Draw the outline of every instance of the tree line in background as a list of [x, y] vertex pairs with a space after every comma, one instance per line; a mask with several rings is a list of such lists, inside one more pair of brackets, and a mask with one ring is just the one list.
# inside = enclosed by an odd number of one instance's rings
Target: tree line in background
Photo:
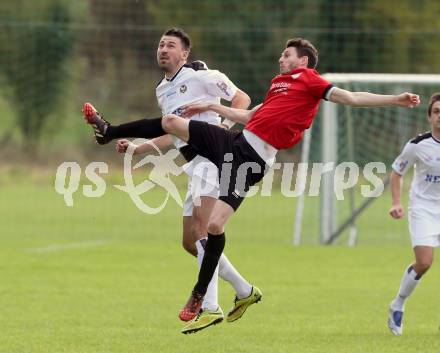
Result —
[[150, 114], [157, 111], [154, 100], [155, 79], [160, 77], [156, 67], [155, 54], [157, 42], [164, 30], [172, 26], [183, 27], [195, 42], [192, 57], [206, 61], [210, 67], [223, 71], [258, 103], [264, 98], [269, 81], [277, 71], [277, 60], [287, 38], [302, 35], [315, 43], [320, 52], [319, 72], [437, 73], [440, 69], [436, 44], [440, 38], [440, 23], [437, 19], [440, 8], [440, 2], [424, 1], [338, 0], [279, 0], [275, 1], [237, 0], [213, 1], [149, 0], [48, 0], [30, 1], [2, 0], [0, 7], [0, 93], [14, 108], [15, 119], [26, 142], [34, 146], [41, 136], [47, 120], [52, 118], [63, 101], [77, 99], [71, 95], [97, 96], [102, 104], [114, 105], [120, 113]]

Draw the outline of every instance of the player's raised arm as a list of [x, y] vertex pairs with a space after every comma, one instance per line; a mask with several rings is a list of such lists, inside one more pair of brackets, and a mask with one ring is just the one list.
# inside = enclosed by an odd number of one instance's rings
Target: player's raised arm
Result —
[[240, 123], [244, 125], [249, 121], [252, 116], [258, 109], [262, 104], [258, 105], [251, 110], [240, 109], [228, 107], [221, 104], [212, 103], [208, 102], [202, 102], [200, 103], [194, 103], [183, 107], [183, 112], [182, 117], [188, 118], [194, 115], [210, 110], [214, 111], [220, 115], [224, 117], [237, 123]]
[[412, 108], [420, 104], [420, 97], [416, 94], [406, 92], [398, 95], [385, 95], [366, 92], [353, 92], [335, 87], [330, 91], [329, 101], [337, 103], [359, 107], [393, 106], [399, 106], [407, 108]]

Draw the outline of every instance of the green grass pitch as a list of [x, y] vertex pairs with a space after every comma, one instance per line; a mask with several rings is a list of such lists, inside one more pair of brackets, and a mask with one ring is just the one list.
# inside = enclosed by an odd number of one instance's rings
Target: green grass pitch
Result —
[[[295, 201], [276, 194], [269, 198], [254, 198], [247, 200], [227, 229], [226, 253], [243, 275], [262, 289], [264, 296], [262, 302], [251, 307], [241, 320], [231, 324], [225, 322], [187, 337], [179, 332], [183, 324], [177, 318], [178, 311], [185, 302], [196, 279], [196, 261], [184, 252], [181, 246], [181, 211], [173, 201], [160, 215], [146, 215], [137, 210], [125, 194], [110, 187], [104, 198], [90, 199], [74, 194], [74, 208], [68, 208], [49, 182], [37, 184], [0, 182], [0, 352], [5, 353], [111, 353], [203, 353], [243, 352], [262, 353], [308, 352], [325, 353], [379, 353], [440, 352], [440, 345], [438, 292], [440, 288], [439, 267], [435, 264], [406, 306], [404, 337], [394, 338], [386, 328], [387, 306], [397, 290], [402, 272], [411, 259], [411, 251], [407, 237], [406, 222], [394, 222], [386, 215], [390, 198], [386, 195], [372, 206], [359, 222], [360, 242], [357, 248], [341, 246], [326, 247], [309, 244], [296, 248], [290, 245]], [[224, 311], [228, 311], [235, 293], [227, 283], [220, 281], [220, 303]], [[317, 224], [317, 219], [308, 218], [305, 233]], [[161, 196], [159, 192], [148, 195], [152, 202]]]

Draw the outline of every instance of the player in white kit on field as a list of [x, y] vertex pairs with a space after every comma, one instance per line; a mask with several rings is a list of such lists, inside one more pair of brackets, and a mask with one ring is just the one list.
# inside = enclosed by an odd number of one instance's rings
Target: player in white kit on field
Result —
[[[227, 76], [216, 70], [209, 70], [204, 62], [198, 61], [187, 64], [187, 60], [191, 46], [190, 39], [185, 32], [177, 28], [173, 28], [166, 31], [160, 39], [157, 51], [157, 59], [159, 67], [165, 72], [165, 76], [156, 87], [156, 93], [158, 104], [162, 111], [162, 115], [171, 114], [181, 115], [181, 107], [191, 103], [202, 102], [220, 103], [221, 98], [230, 101], [232, 107], [246, 109], [250, 103], [249, 97], [232, 83]], [[219, 196], [218, 168], [209, 160], [201, 156], [183, 140], [170, 135], [166, 135], [150, 140], [155, 144], [146, 143], [133, 147], [135, 154], [155, 152], [154, 145], [161, 149], [170, 147], [174, 145], [180, 151], [187, 161], [183, 168], [189, 178], [187, 192], [183, 208], [183, 247], [191, 254], [197, 257], [200, 265], [204, 255], [204, 247], [206, 242], [208, 221], [215, 203]], [[218, 304], [218, 292], [217, 287], [218, 275], [230, 282], [236, 291], [236, 297], [240, 300], [249, 296], [254, 288], [237, 272], [226, 256], [222, 255], [217, 269], [209, 286], [199, 315], [183, 328], [182, 333], [189, 333], [198, 331], [223, 320], [223, 313]], [[226, 128], [230, 128], [234, 123], [227, 120], [222, 121], [217, 113], [209, 111], [193, 116], [192, 120], [200, 120], [215, 125], [222, 125]], [[132, 142], [124, 139], [117, 142], [117, 150], [123, 154]], [[227, 318], [228, 321], [234, 321], [242, 315], [236, 316], [236, 303]]]
[[429, 269], [433, 261], [434, 249], [440, 245], [440, 92], [431, 96], [428, 107], [428, 120], [431, 125], [431, 131], [420, 135], [407, 143], [402, 152], [393, 163], [391, 177], [392, 206], [389, 212], [392, 217], [396, 219], [402, 218], [404, 214], [404, 209], [401, 203], [403, 176], [414, 165], [414, 174], [410, 192], [409, 210], [409, 229], [415, 257], [415, 261], [405, 270], [397, 296], [391, 303], [389, 310], [388, 326], [392, 333], [398, 336], [402, 335], [404, 305], [406, 300], [420, 282], [421, 278]]

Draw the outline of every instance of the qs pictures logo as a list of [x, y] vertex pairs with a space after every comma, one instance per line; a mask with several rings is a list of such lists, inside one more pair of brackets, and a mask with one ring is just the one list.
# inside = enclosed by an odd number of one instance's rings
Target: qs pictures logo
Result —
[[[178, 205], [182, 207], [182, 200], [176, 186], [171, 179], [170, 175], [179, 175], [184, 171], [174, 161], [179, 154], [179, 150], [173, 149], [164, 154], [160, 150], [153, 142], [148, 141], [154, 148], [158, 155], [147, 155], [132, 167], [134, 151], [137, 143], [143, 143], [147, 140], [140, 139], [135, 139], [133, 144], [129, 145], [124, 157], [124, 179], [125, 185], [112, 185], [116, 188], [127, 193], [138, 209], [147, 214], [157, 214], [165, 207], [170, 197], [174, 199]], [[80, 165], [76, 162], [64, 162], [57, 169], [55, 181], [55, 191], [63, 196], [67, 207], [73, 207], [74, 204], [73, 195], [78, 191], [82, 172]], [[105, 181], [99, 174], [107, 174], [109, 169], [107, 164], [103, 162], [92, 162], [85, 168], [85, 177], [93, 184], [85, 184], [82, 188], [83, 196], [96, 198], [104, 196], [107, 186]], [[165, 190], [164, 199], [157, 207], [150, 206], [145, 200], [141, 196], [158, 187]], [[147, 165], [151, 165], [150, 171], [147, 179], [136, 185], [134, 181], [132, 171]]]

